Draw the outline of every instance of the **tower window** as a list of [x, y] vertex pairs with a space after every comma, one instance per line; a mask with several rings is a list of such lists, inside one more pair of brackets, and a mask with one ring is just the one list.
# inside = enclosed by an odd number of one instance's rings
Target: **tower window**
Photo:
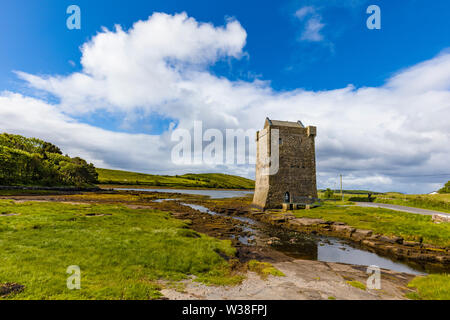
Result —
[[284, 198], [284, 202], [286, 203], [290, 203], [290, 194], [289, 192], [285, 192]]

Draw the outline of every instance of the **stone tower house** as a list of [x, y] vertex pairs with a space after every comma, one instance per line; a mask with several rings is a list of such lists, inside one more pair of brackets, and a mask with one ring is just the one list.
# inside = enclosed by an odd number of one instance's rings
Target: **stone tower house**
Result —
[[304, 203], [306, 198], [317, 197], [316, 179], [315, 146], [316, 126], [311, 126], [305, 127], [300, 121], [294, 122], [272, 120], [266, 118], [264, 128], [256, 133], [257, 149], [256, 172], [256, 181], [253, 205], [262, 209], [281, 207], [283, 203]]

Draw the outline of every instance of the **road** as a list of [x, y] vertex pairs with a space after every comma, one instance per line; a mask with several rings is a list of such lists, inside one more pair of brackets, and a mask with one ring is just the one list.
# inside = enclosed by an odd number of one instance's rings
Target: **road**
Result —
[[394, 210], [418, 214], [427, 215], [439, 214], [443, 215], [450, 216], [450, 214], [448, 213], [443, 212], [424, 209], [412, 207], [390, 204], [377, 203], [367, 202], [356, 202], [357, 205], [365, 207], [377, 207]]

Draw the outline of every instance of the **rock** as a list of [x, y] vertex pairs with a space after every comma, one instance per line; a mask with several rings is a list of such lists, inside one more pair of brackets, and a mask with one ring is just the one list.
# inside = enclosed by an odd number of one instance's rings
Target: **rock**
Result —
[[433, 214], [432, 217], [432, 221], [435, 223], [446, 223], [450, 222], [450, 215], [438, 214]]
[[417, 242], [409, 241], [405, 241], [404, 240], [403, 245], [410, 247], [420, 247], [421, 245], [421, 243]]
[[24, 286], [16, 283], [6, 283], [4, 284], [0, 284], [0, 297], [3, 297], [12, 293], [18, 293], [24, 290]]
[[286, 219], [287, 220], [294, 219], [297, 217], [291, 213], [287, 213], [283, 215]]
[[361, 242], [365, 245], [372, 247], [376, 247], [377, 245], [377, 243], [373, 241], [368, 240], [364, 240]]
[[390, 252], [394, 253], [398, 255], [402, 255], [405, 251], [401, 247], [397, 247], [393, 246], [390, 248]]
[[280, 239], [276, 237], [272, 237], [267, 240], [267, 244], [270, 245], [274, 244], [276, 242], [280, 241]]
[[270, 221], [274, 223], [282, 223], [286, 221], [286, 217], [282, 216], [272, 216], [271, 218], [270, 216]]
[[352, 234], [356, 229], [352, 227], [345, 225], [333, 225], [332, 228], [333, 231], [338, 232]]
[[345, 223], [341, 222], [334, 222], [331, 224], [336, 225], [345, 225]]
[[390, 243], [395, 244], [393, 243], [401, 244], [403, 243], [403, 239], [404, 238], [395, 236], [393, 237], [381, 236], [380, 235], [379, 240], [388, 243]]
[[370, 235], [369, 240], [380, 240], [378, 239], [382, 236], [378, 234], [376, 234], [371, 236]]
[[361, 229], [357, 229], [352, 233], [352, 237], [359, 238], [357, 239], [362, 239], [370, 237], [373, 233], [373, 231], [371, 230]]
[[325, 221], [321, 219], [307, 218], [297, 218], [289, 221], [290, 224], [298, 225], [303, 226], [310, 226], [322, 224], [325, 224]]
[[418, 254], [416, 257], [416, 259], [421, 260], [427, 262], [433, 262], [433, 261], [437, 260], [437, 257], [433, 256], [435, 255], [429, 254]]
[[450, 256], [437, 256], [436, 259], [438, 262], [446, 264], [450, 263]]
[[392, 238], [394, 242], [395, 243], [399, 244], [403, 244], [404, 239], [401, 237], [394, 236], [393, 238], [392, 236]]

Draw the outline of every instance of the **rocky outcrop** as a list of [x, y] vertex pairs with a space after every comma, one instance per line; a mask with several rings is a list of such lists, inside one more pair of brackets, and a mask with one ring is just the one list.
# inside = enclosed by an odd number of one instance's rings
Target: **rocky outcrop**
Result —
[[433, 214], [432, 217], [433, 222], [438, 223], [449, 223], [450, 221], [450, 215], [438, 214]]

